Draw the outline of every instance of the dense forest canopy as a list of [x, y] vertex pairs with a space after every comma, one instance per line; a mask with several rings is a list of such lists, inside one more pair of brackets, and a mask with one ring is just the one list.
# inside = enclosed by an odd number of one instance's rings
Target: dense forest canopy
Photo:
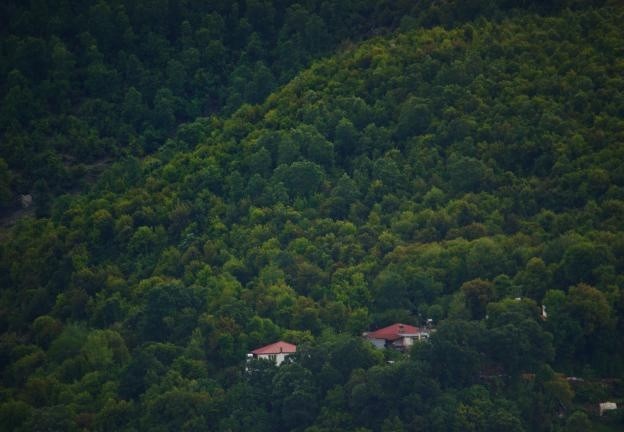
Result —
[[[231, 113], [244, 102], [259, 103], [280, 84], [284, 83], [313, 59], [330, 52], [340, 43], [396, 28], [402, 16], [419, 9], [409, 2], [359, 0], [347, 2], [242, 1], [43, 1], [2, 3], [0, 13], [3, 19], [0, 68], [2, 107], [0, 121], [2, 171], [11, 174], [3, 180], [0, 205], [7, 207], [13, 203], [12, 194], [35, 192], [39, 195], [61, 193], [80, 184], [81, 177], [99, 161], [110, 161], [124, 155], [138, 156], [152, 152], [175, 134], [180, 124], [216, 113]], [[201, 137], [184, 135], [183, 139], [192, 147]]]
[[[598, 402], [624, 399], [624, 39], [624, 7], [618, 2], [436, 1], [432, 2], [146, 1], [53, 2], [3, 3], [1, 26], [0, 200], [7, 212], [16, 194], [32, 192], [37, 212], [0, 231], [0, 430], [187, 431], [541, 431], [622, 430], [622, 410], [598, 417]], [[431, 319], [436, 327], [430, 339], [405, 352], [378, 350], [360, 335], [396, 322], [424, 326]], [[248, 351], [281, 339], [298, 345], [297, 352], [279, 367], [264, 360], [245, 361]], [[81, 180], [96, 166], [102, 173], [83, 185]]]
[[228, 115], [245, 103], [259, 103], [314, 59], [330, 54], [338, 47], [402, 27], [451, 25], [481, 16], [502, 16], [504, 11], [520, 6], [544, 13], [584, 2], [458, 0], [420, 1], [368, 0], [282, 1], [114, 0], [39, 0], [25, 1], [5, 0], [0, 6], [0, 215], [14, 209], [19, 195], [32, 194], [40, 216], [48, 214], [50, 197], [81, 188], [111, 162], [128, 155], [140, 157], [152, 153], [169, 139], [176, 138], [191, 148], [203, 139], [203, 134], [188, 134], [182, 125], [216, 113]]

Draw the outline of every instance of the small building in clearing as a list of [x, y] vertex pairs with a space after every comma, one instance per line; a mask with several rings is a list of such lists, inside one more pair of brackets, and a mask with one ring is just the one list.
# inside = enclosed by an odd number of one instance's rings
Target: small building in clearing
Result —
[[414, 342], [428, 340], [432, 330], [429, 328], [422, 328], [400, 323], [396, 323], [387, 327], [382, 328], [372, 332], [366, 332], [362, 335], [367, 338], [377, 349], [392, 348], [400, 350], [405, 350], [412, 346]]
[[250, 359], [253, 358], [264, 359], [272, 361], [278, 366], [284, 361], [286, 357], [296, 352], [296, 345], [283, 341], [279, 341], [274, 343], [258, 348], [248, 353], [247, 357]]

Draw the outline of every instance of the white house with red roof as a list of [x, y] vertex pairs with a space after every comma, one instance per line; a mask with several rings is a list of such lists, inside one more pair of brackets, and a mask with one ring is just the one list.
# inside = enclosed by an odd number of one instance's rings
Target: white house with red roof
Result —
[[366, 332], [362, 335], [367, 338], [376, 348], [383, 349], [388, 347], [400, 350], [406, 350], [415, 343], [413, 342], [428, 340], [432, 329], [428, 328], [422, 328], [400, 323], [394, 324], [377, 330], [372, 332]]
[[283, 341], [279, 341], [274, 343], [258, 348], [248, 353], [247, 357], [250, 359], [252, 358], [265, 359], [272, 361], [278, 366], [284, 361], [287, 356], [295, 353], [297, 348], [296, 345]]

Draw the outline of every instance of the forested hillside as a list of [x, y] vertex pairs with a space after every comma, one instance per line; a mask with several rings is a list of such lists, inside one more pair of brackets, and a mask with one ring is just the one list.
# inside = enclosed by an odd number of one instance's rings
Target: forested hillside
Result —
[[[624, 428], [622, 411], [598, 418], [597, 402], [624, 399], [624, 69], [623, 5], [551, 2], [514, 9], [529, 2], [503, 2], [488, 10], [483, 2], [415, 2], [350, 2], [352, 20], [331, 21], [323, 14], [343, 10], [338, 6], [299, 9], [284, 2], [248, 3], [216, 27], [184, 1], [193, 42], [185, 48], [183, 32], [163, 43], [172, 30], [156, 18], [164, 9], [152, 2], [153, 14], [111, 1], [86, 8], [97, 19], [125, 8], [129, 20], [145, 19], [144, 30], [103, 31], [93, 58], [84, 68], [103, 68], [100, 97], [78, 89], [76, 104], [39, 114], [21, 106], [2, 116], [3, 154], [60, 157], [66, 150], [82, 163], [108, 156], [116, 160], [84, 194], [63, 194], [0, 235], [0, 429], [22, 431], [383, 431], [615, 431]], [[376, 349], [360, 334], [397, 322], [422, 326], [431, 318], [437, 332], [407, 353]], [[247, 351], [281, 339], [298, 345], [297, 353], [279, 367], [265, 361], [246, 362]], [[104, 147], [83, 147], [79, 138], [65, 148], [56, 141], [77, 120]], [[13, 83], [45, 85], [47, 77], [27, 77], [12, 57], [2, 70], [8, 74], [5, 100]], [[50, 35], [97, 32], [97, 22], [41, 19], [59, 26]], [[15, 43], [19, 25], [45, 29], [30, 15], [4, 30], [3, 51]], [[7, 158], [6, 178], [45, 178]], [[134, 78], [120, 60], [158, 62]], [[206, 87], [194, 81], [209, 66], [224, 75]], [[247, 11], [270, 4], [275, 11], [271, 25], [253, 20], [273, 15]], [[221, 37], [218, 66], [203, 52]], [[182, 67], [187, 50], [197, 50], [195, 68]], [[308, 46], [305, 37], [329, 36], [318, 49]], [[15, 147], [19, 135], [46, 139]], [[248, 40], [231, 34], [246, 21]], [[200, 27], [222, 29], [199, 41]], [[255, 58], [249, 45], [254, 40], [266, 48]], [[370, 28], [397, 29], [390, 34], [371, 35]], [[287, 27], [287, 15], [309, 13]], [[331, 29], [324, 33], [306, 26], [319, 24]], [[204, 2], [217, 9], [231, 2]], [[345, 43], [352, 30], [359, 43]], [[165, 98], [171, 110], [155, 108]], [[119, 52], [116, 61], [101, 53]]]
[[530, 1], [442, 0], [431, 2], [383, 0], [326, 0], [322, 2], [283, 0], [221, 0], [209, 1], [187, 0], [38, 0], [26, 1], [4, 0], [0, 9], [0, 217], [17, 208], [19, 195], [32, 194], [38, 216], [48, 216], [51, 199], [57, 195], [82, 188], [85, 182], [100, 173], [103, 166], [128, 155], [140, 157], [152, 153], [170, 139], [185, 143], [189, 149], [204, 139], [204, 128], [194, 128], [192, 134], [184, 125], [189, 122], [206, 123], [206, 117], [216, 113], [230, 114], [244, 102], [259, 103], [317, 57], [329, 54], [339, 46], [352, 43], [399, 27], [451, 25], [481, 16], [496, 16], [513, 7], [522, 6], [545, 12], [568, 6], [574, 7], [575, 1]]

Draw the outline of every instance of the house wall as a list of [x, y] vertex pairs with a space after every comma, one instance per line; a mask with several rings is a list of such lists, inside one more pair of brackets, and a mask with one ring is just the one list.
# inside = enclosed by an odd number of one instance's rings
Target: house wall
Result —
[[276, 354], [264, 354], [256, 356], [259, 358], [270, 360], [274, 362], [278, 366], [282, 363], [289, 354], [287, 353], [278, 353]]
[[370, 338], [369, 341], [378, 349], [384, 349], [385, 347], [385, 343], [386, 343], [385, 339], [376, 339]]
[[386, 344], [389, 344], [395, 348], [400, 349], [408, 348], [412, 346], [415, 342], [420, 341], [424, 341], [428, 340], [429, 336], [428, 332], [423, 331], [423, 332], [400, 335], [400, 338], [391, 343], [384, 339], [379, 339], [364, 335], [377, 349], [382, 349], [386, 348]]

